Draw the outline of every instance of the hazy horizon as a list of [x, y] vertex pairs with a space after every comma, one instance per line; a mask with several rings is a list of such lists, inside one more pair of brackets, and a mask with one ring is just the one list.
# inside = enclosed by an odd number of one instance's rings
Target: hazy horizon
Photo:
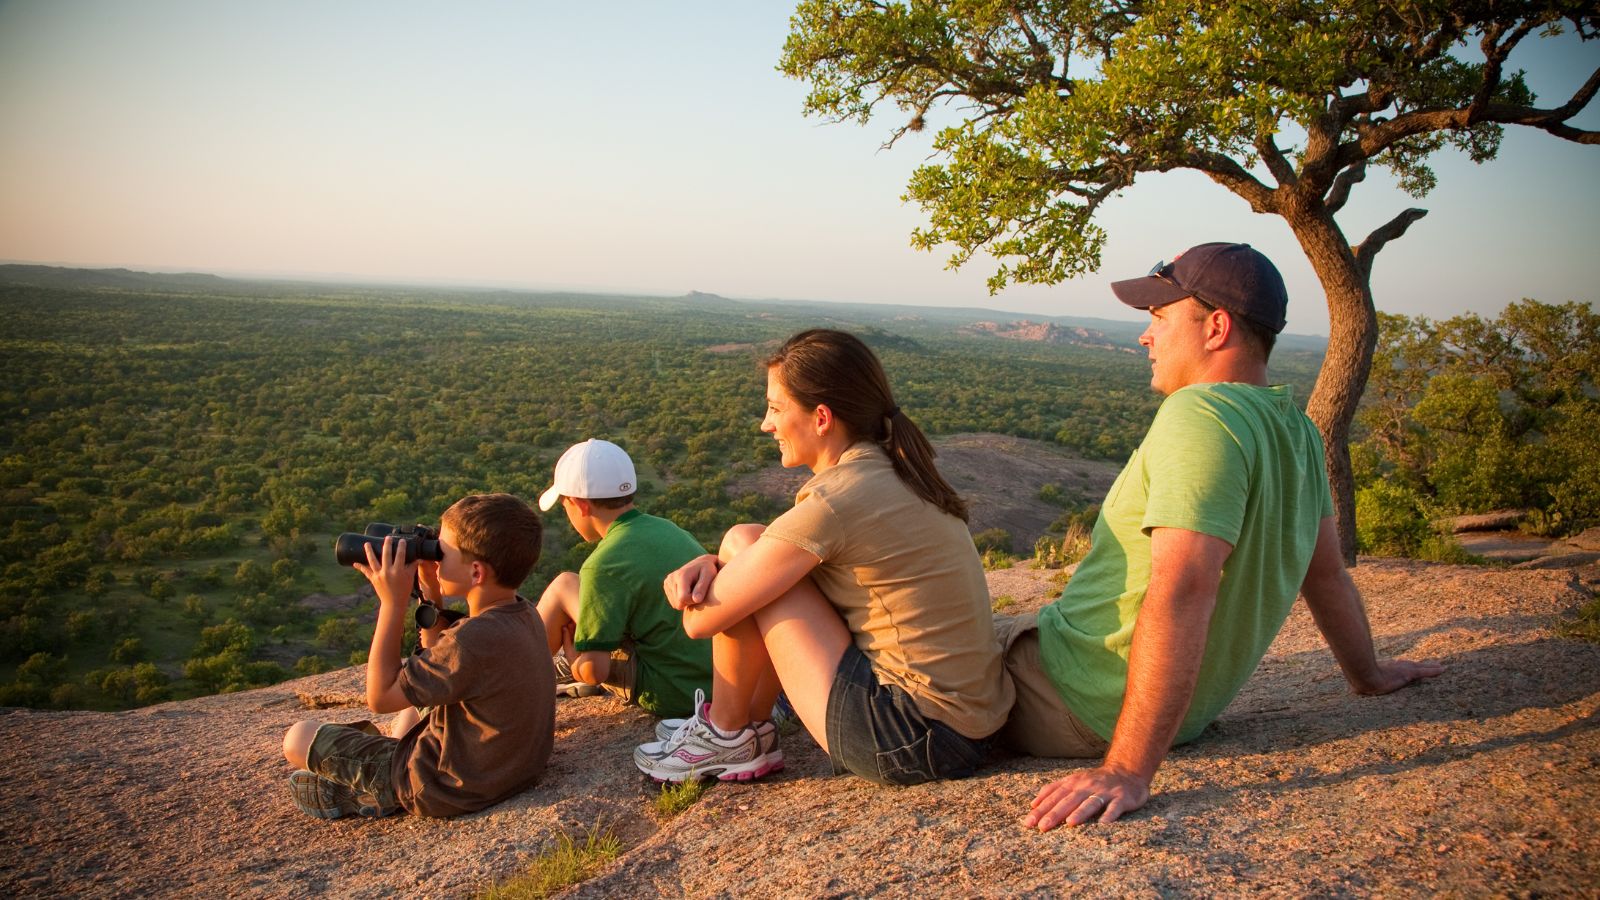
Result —
[[[946, 251], [914, 252], [908, 236], [924, 217], [899, 201], [911, 171], [928, 158], [930, 133], [882, 151], [893, 116], [864, 127], [802, 117], [805, 86], [775, 73], [792, 3], [760, 2], [710, 10], [625, 1], [599, 8], [489, 2], [449, 8], [413, 3], [204, 4], [195, 0], [56, 3], [18, 0], [0, 5], [0, 254], [21, 263], [267, 278], [676, 296], [695, 290], [733, 298], [985, 308], [1022, 314], [1139, 320], [1110, 296], [1109, 282], [1143, 274], [1152, 264], [1202, 240], [1247, 240], [1275, 259], [1291, 288], [1290, 331], [1327, 335], [1323, 293], [1287, 226], [1191, 171], [1142, 176], [1097, 218], [1110, 235], [1099, 273], [1051, 287], [1020, 286], [989, 296], [987, 259], [946, 272]], [[1587, 265], [1600, 221], [1600, 151], [1539, 132], [1508, 126], [1498, 160], [1478, 168], [1453, 150], [1433, 156], [1440, 186], [1419, 201], [1376, 172], [1357, 188], [1339, 221], [1353, 242], [1410, 205], [1431, 211], [1377, 257], [1372, 286], [1379, 310], [1441, 318], [1467, 311], [1490, 315], [1523, 296], [1551, 303], [1597, 300]], [[1528, 40], [1514, 57], [1546, 107], [1564, 100], [1600, 61], [1600, 44]], [[1576, 125], [1600, 128], [1593, 103]]]

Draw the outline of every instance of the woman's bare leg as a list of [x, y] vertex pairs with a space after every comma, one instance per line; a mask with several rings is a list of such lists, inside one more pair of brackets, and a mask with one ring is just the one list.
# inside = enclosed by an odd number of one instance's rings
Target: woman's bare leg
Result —
[[[537, 604], [537, 610], [545, 629], [549, 651], [552, 656], [563, 651], [564, 638], [576, 621], [580, 607], [579, 596], [579, 578], [575, 573], [563, 572], [552, 579]], [[569, 662], [576, 660], [570, 655]]]
[[[841, 617], [808, 577], [749, 617], [713, 637], [713, 694], [710, 717], [713, 725], [725, 732], [739, 730], [752, 720], [768, 718], [780, 687], [813, 737], [826, 750], [826, 707], [833, 679], [851, 637]], [[739, 525], [729, 530], [718, 551], [725, 563], [757, 540], [766, 528], [759, 525]]]
[[754, 616], [772, 667], [792, 707], [817, 743], [826, 751], [826, 713], [828, 700], [839, 663], [851, 641], [850, 633], [838, 613], [809, 579], [805, 579], [772, 603], [757, 611]]

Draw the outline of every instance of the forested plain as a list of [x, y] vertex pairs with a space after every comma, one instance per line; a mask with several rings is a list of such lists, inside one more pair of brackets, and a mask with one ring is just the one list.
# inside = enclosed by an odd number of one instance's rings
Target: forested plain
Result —
[[[0, 705], [116, 708], [257, 685], [362, 660], [371, 627], [373, 601], [343, 602], [365, 582], [331, 560], [332, 537], [372, 522], [433, 522], [452, 501], [474, 491], [508, 491], [532, 500], [548, 484], [555, 459], [568, 444], [594, 435], [619, 442], [641, 466], [641, 506], [674, 519], [709, 547], [733, 522], [771, 519], [783, 505], [755, 493], [729, 494], [735, 475], [777, 462], [770, 438], [758, 431], [765, 383], [759, 360], [778, 340], [802, 328], [828, 324], [861, 333], [882, 355], [902, 407], [932, 435], [987, 430], [1051, 442], [1085, 457], [1120, 461], [1135, 447], [1155, 407], [1144, 354], [1130, 351], [1137, 325], [1116, 337], [1123, 349], [1022, 342], [957, 334], [954, 314], [919, 317], [862, 307], [739, 303], [705, 295], [656, 299], [382, 288], [229, 284], [226, 290], [66, 286], [0, 285], [8, 379], [0, 389], [0, 553]], [[548, 517], [544, 559], [522, 590], [535, 597], [553, 573], [576, 566], [589, 550], [558, 514]], [[1274, 372], [1308, 389], [1317, 354], [1292, 350]]]

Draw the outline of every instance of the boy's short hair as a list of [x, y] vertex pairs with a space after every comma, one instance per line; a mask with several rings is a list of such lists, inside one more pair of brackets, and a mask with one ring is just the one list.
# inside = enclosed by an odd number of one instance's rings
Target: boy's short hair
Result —
[[542, 547], [543, 524], [538, 514], [530, 505], [509, 493], [471, 494], [456, 502], [441, 517], [441, 525], [450, 527], [461, 550], [489, 564], [494, 573], [494, 579], [501, 587], [519, 589], [538, 561]]
[[603, 498], [583, 498], [593, 505], [605, 509], [612, 510], [623, 509], [634, 502], [635, 494], [631, 493], [624, 496]]

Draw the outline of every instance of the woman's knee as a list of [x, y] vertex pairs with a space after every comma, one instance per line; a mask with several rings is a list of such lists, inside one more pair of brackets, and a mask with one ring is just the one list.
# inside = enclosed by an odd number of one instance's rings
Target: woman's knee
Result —
[[580, 589], [579, 577], [574, 572], [562, 572], [554, 577], [541, 595], [537, 605], [542, 609], [557, 608], [568, 610], [575, 608]]
[[302, 720], [289, 728], [284, 737], [283, 748], [286, 759], [298, 768], [307, 768], [309, 750], [321, 723], [315, 720]]
[[553, 578], [541, 596], [541, 600], [547, 597], [556, 597], [566, 594], [577, 595], [579, 588], [579, 580], [577, 574], [565, 570]]
[[750, 546], [764, 533], [766, 526], [752, 523], [746, 523], [733, 526], [725, 534], [719, 547], [719, 558], [725, 563]]

